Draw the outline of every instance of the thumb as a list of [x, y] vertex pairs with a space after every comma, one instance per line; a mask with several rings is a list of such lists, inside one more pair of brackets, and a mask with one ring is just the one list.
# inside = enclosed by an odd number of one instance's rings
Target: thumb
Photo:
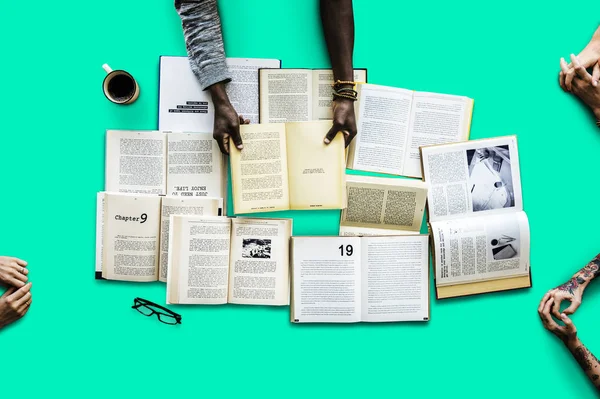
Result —
[[327, 144], [331, 143], [337, 134], [341, 130], [335, 125], [334, 124], [330, 130], [329, 130], [324, 139], [324, 143]]
[[243, 149], [243, 144], [240, 131], [240, 125], [236, 123], [235, 125], [231, 126], [231, 130], [230, 135], [232, 140], [235, 145], [239, 150]]
[[598, 63], [600, 60], [594, 65], [593, 69], [592, 78], [592, 83], [595, 88], [596, 86], [597, 88], [600, 77], [600, 64], [598, 64]]
[[0, 298], [4, 298], [10, 295], [16, 291], [17, 289], [14, 287], [10, 287]]
[[561, 314], [561, 319], [565, 325], [565, 326], [567, 329], [567, 330], [571, 331], [575, 330], [575, 327], [573, 323], [569, 317], [564, 313]]

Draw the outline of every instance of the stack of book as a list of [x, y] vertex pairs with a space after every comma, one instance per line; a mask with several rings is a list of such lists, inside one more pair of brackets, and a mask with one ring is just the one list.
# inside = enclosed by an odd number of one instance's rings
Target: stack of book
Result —
[[[429, 247], [433, 258], [436, 298], [441, 299], [531, 286], [529, 259], [529, 226], [523, 207], [516, 136], [468, 141], [474, 100], [465, 97], [412, 91], [366, 83], [367, 70], [355, 69], [355, 81], [359, 81], [356, 108], [358, 134], [346, 153], [341, 133], [327, 146], [322, 141], [331, 126], [331, 85], [334, 76], [330, 70], [282, 69], [279, 60], [227, 59], [234, 80], [227, 86], [229, 96], [238, 113], [254, 123], [241, 126], [244, 150], [232, 149], [229, 157], [233, 206], [235, 215], [286, 210], [341, 209], [339, 237], [293, 237], [292, 219], [227, 217], [227, 164], [212, 136], [214, 110], [209, 95], [201, 90], [184, 57], [161, 57], [158, 131], [106, 131], [106, 190], [97, 195], [96, 278], [132, 281], [162, 281], [167, 283], [167, 304], [223, 304], [290, 305], [291, 322], [366, 322], [429, 321]], [[346, 168], [388, 175], [362, 176], [346, 173]], [[429, 235], [420, 234], [427, 207]]]

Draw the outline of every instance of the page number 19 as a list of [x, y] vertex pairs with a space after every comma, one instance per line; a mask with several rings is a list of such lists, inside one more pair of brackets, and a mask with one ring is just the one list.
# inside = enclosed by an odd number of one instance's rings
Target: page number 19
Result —
[[346, 256], [352, 256], [353, 252], [353, 248], [352, 245], [346, 245], [345, 249], [344, 246], [345, 245], [340, 245], [339, 248], [341, 256], [344, 256], [344, 248]]

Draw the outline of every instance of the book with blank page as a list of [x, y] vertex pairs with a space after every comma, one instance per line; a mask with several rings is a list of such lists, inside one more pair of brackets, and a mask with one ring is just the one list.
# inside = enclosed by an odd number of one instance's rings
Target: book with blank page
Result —
[[230, 142], [230, 159], [234, 214], [288, 210], [341, 209], [345, 207], [345, 147], [343, 135], [338, 134], [328, 146], [322, 141], [331, 127], [331, 121], [314, 121], [310, 122], [241, 125], [240, 130], [244, 145], [241, 151]]
[[[159, 106], [158, 130], [180, 132], [213, 132], [214, 110], [209, 91], [203, 91], [189, 64], [188, 57], [166, 56], [160, 56], [160, 63]], [[232, 77], [232, 81], [226, 84], [226, 88], [229, 99], [235, 110], [246, 119], [250, 119], [251, 123], [258, 123], [258, 68], [280, 68], [281, 60], [269, 59], [228, 58], [226, 62]]]
[[227, 190], [227, 173], [223, 157], [211, 133], [167, 133], [152, 131], [128, 131], [108, 130], [106, 134], [106, 159], [105, 190], [111, 192], [169, 195], [181, 197], [207, 197], [226, 198]]
[[356, 108], [358, 134], [350, 144], [347, 165], [349, 169], [422, 178], [419, 148], [423, 146], [456, 142], [468, 140], [470, 129], [473, 106], [473, 100], [467, 97], [415, 91], [392, 87], [369, 84], [359, 84]]
[[443, 145], [421, 147], [424, 180], [429, 183], [428, 206], [435, 275], [436, 295], [438, 299], [531, 287], [530, 254], [530, 231], [527, 216], [523, 210], [519, 159], [516, 136], [510, 136]]
[[427, 184], [413, 179], [389, 178], [352, 175], [346, 175], [347, 207], [341, 211], [339, 236], [374, 236], [419, 234], [423, 219], [427, 195]]
[[99, 192], [97, 196], [96, 235], [96, 279], [104, 279], [145, 282], [158, 281], [166, 282], [167, 276], [170, 222], [170, 215], [222, 216], [223, 202], [222, 198], [181, 198], [144, 194]]
[[235, 304], [284, 306], [289, 304], [289, 241], [292, 229], [292, 219], [255, 219], [172, 215], [169, 243], [169, 255], [167, 285], [167, 304]]
[[430, 320], [428, 235], [408, 235], [402, 236], [368, 237], [291, 237], [292, 282], [291, 323], [341, 323], [374, 322], [425, 321]]
[[[332, 102], [332, 85], [334, 81], [332, 69], [284, 69], [259, 69], [259, 83], [260, 89], [259, 93], [260, 123], [275, 123], [296, 122], [318, 120], [329, 120], [333, 119]], [[354, 69], [354, 82], [367, 82], [367, 69]]]

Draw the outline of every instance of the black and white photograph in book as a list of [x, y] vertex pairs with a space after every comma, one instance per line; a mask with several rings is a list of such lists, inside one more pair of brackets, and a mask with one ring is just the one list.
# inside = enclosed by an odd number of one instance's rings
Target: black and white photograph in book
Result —
[[520, 233], [519, 226], [515, 219], [510, 218], [505, 221], [507, 222], [500, 225], [494, 224], [486, 228], [487, 238], [488, 256], [490, 260], [499, 261], [508, 259], [519, 258], [521, 249], [520, 246]]
[[470, 150], [466, 150], [469, 173], [469, 184], [468, 188], [471, 194], [473, 210], [475, 212], [496, 209], [514, 207], [515, 203], [511, 163], [510, 151], [508, 146], [496, 146]]
[[271, 239], [243, 239], [242, 258], [252, 258], [271, 259]]

